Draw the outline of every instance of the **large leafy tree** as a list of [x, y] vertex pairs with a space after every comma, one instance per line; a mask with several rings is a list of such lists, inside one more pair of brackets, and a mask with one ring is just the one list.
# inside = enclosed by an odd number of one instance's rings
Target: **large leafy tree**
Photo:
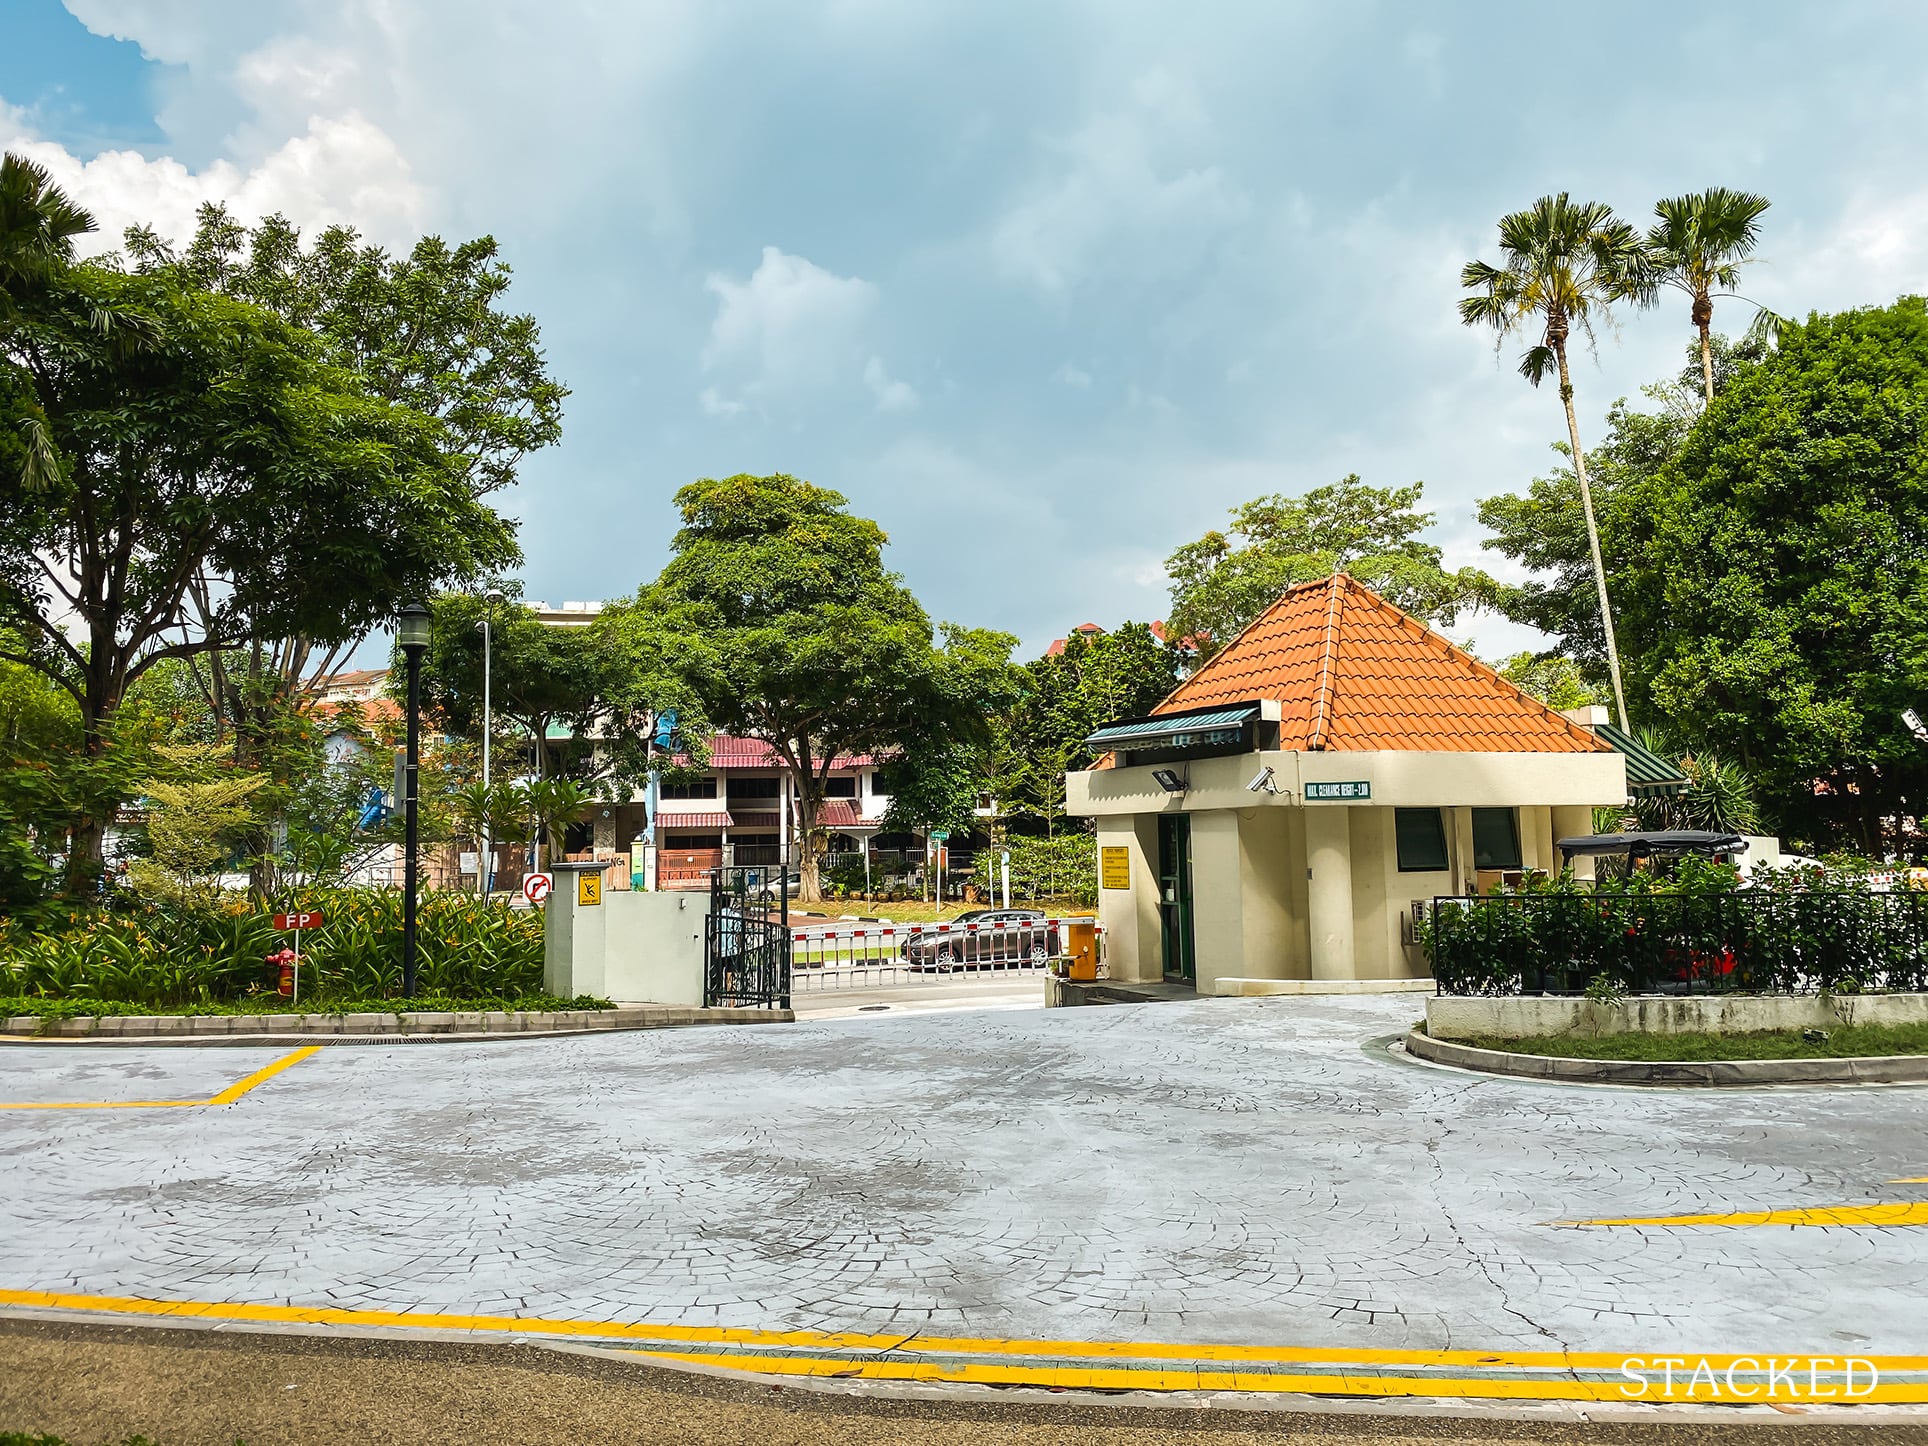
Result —
[[1718, 294], [1732, 296], [1739, 283], [1741, 263], [1752, 254], [1760, 238], [1760, 218], [1771, 203], [1763, 196], [1718, 187], [1661, 201], [1655, 207], [1657, 222], [1648, 232], [1649, 263], [1654, 272], [1653, 280], [1681, 291], [1690, 298], [1690, 318], [1699, 336], [1705, 402], [1713, 402], [1716, 382], [1712, 341], [1713, 301]]
[[[431, 635], [422, 670], [423, 701], [454, 735], [479, 737], [482, 729], [484, 617], [489, 618], [489, 700], [498, 732], [506, 722], [531, 738], [538, 778], [564, 777], [599, 790], [607, 798], [626, 798], [649, 768], [649, 747], [655, 716], [671, 708], [679, 713], [679, 730], [701, 748], [704, 728], [699, 704], [658, 644], [665, 641], [659, 633], [623, 626], [613, 614], [589, 626], [550, 626], [517, 600], [491, 601], [468, 592], [451, 591], [430, 600]], [[400, 689], [404, 673], [399, 657], [391, 671], [391, 686]]]
[[13, 361], [7, 341], [37, 303], [43, 302], [50, 283], [72, 260], [74, 239], [97, 229], [93, 216], [73, 203], [40, 166], [12, 153], [0, 157], [0, 349], [0, 415], [8, 425], [0, 433], [0, 476], [29, 491], [47, 491], [58, 485], [61, 468], [43, 413], [34, 396], [30, 377]]
[[[559, 440], [565, 388], [550, 377], [535, 319], [505, 306], [512, 275], [492, 236], [451, 245], [438, 236], [424, 237], [404, 256], [366, 243], [348, 226], [329, 226], [305, 245], [299, 231], [278, 214], [248, 229], [217, 205], [205, 205], [190, 243], [178, 249], [145, 227], [127, 232], [127, 250], [141, 269], [171, 271], [190, 285], [252, 302], [315, 337], [325, 360], [355, 373], [369, 394], [437, 421], [445, 469], [476, 499], [513, 483], [522, 458]], [[218, 713], [247, 731], [267, 727], [276, 708], [301, 702], [363, 636], [284, 634], [260, 626], [242, 653], [209, 656], [202, 674]], [[197, 578], [192, 599], [205, 612], [221, 594], [218, 578]]]
[[1052, 833], [1063, 812], [1066, 771], [1087, 767], [1094, 759], [1084, 740], [1109, 722], [1149, 713], [1176, 686], [1181, 658], [1176, 649], [1159, 640], [1148, 625], [1127, 622], [1115, 631], [1094, 635], [1072, 633], [1061, 652], [1024, 664], [1021, 696], [1004, 717], [996, 793], [1022, 817]]
[[1440, 549], [1418, 538], [1434, 517], [1417, 509], [1424, 484], [1391, 489], [1368, 486], [1355, 474], [1297, 497], [1280, 495], [1258, 498], [1233, 510], [1228, 534], [1215, 530], [1176, 550], [1165, 562], [1172, 590], [1171, 636], [1193, 638], [1201, 659], [1220, 649], [1274, 602], [1287, 587], [1345, 569], [1418, 618], [1451, 623], [1462, 609], [1477, 606], [1491, 596], [1494, 583], [1477, 569], [1445, 570]]
[[1870, 851], [1907, 846], [1898, 820], [1919, 813], [1928, 794], [1928, 755], [1898, 716], [1928, 698], [1928, 301], [1910, 296], [1892, 306], [1818, 317], [1783, 329], [1778, 350], [1734, 375], [1685, 438], [1676, 459], [1629, 492], [1612, 525], [1628, 533], [1624, 608], [1643, 643], [1635, 673], [1652, 715], [1743, 764], [1761, 785], [1766, 807], [1796, 839], [1853, 842]]
[[669, 655], [715, 725], [731, 734], [763, 740], [777, 752], [797, 783], [800, 898], [819, 899], [818, 867], [825, 839], [819, 823], [832, 765], [840, 755], [888, 755], [910, 746], [951, 747], [979, 738], [1003, 677], [981, 635], [958, 636], [951, 648], [939, 647], [925, 611], [882, 559], [887, 536], [874, 522], [849, 514], [842, 495], [793, 477], [741, 475], [696, 481], [676, 494], [683, 525], [672, 541], [672, 558], [654, 584], [644, 588], [617, 624], [632, 632], [676, 640], [641, 644]]
[[1499, 224], [1500, 265], [1475, 259], [1462, 268], [1461, 285], [1471, 293], [1458, 304], [1463, 323], [1493, 328], [1502, 344], [1508, 335], [1523, 331], [1535, 339], [1520, 361], [1520, 373], [1537, 388], [1549, 374], [1557, 376], [1594, 573], [1607, 662], [1619, 719], [1626, 721], [1626, 705], [1605, 566], [1601, 560], [1596, 519], [1578, 426], [1569, 366], [1569, 345], [1576, 329], [1591, 343], [1593, 318], [1617, 301], [1650, 297], [1652, 286], [1648, 253], [1633, 229], [1602, 203], [1574, 201], [1564, 192], [1538, 199], [1529, 209], [1504, 216]]
[[[26, 378], [60, 468], [57, 486], [0, 490], [0, 620], [27, 640], [6, 655], [52, 679], [76, 700], [87, 754], [105, 749], [113, 716], [131, 684], [163, 659], [195, 657], [280, 635], [339, 640], [363, 634], [412, 592], [510, 562], [517, 556], [510, 525], [476, 500], [450, 462], [440, 421], [370, 395], [357, 374], [326, 361], [309, 335], [256, 306], [195, 288], [171, 269], [131, 275], [102, 265], [66, 265], [4, 333], [5, 363]], [[99, 867], [101, 834], [112, 800], [100, 800], [73, 820], [69, 883], [79, 888]], [[102, 317], [138, 318], [138, 325], [100, 326]]]

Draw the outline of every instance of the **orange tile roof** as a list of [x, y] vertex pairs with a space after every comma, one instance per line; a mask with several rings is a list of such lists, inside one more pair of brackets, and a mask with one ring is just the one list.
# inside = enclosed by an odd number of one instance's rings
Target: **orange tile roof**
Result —
[[1379, 750], [1586, 753], [1611, 751], [1609, 745], [1502, 678], [1494, 670], [1395, 607], [1345, 573], [1294, 586], [1153, 710], [1162, 714], [1245, 700], [1274, 699], [1282, 705], [1279, 748], [1289, 751]]

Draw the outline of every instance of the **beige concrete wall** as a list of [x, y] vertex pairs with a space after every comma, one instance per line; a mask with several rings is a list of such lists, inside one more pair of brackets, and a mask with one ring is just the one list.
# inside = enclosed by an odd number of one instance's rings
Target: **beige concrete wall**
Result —
[[[1303, 931], [1295, 927], [1291, 893], [1291, 846], [1288, 810], [1252, 809], [1240, 813], [1241, 881], [1245, 921], [1244, 956], [1238, 969], [1218, 971], [1218, 977], [1293, 978], [1294, 946]], [[1299, 882], [1304, 883], [1303, 866], [1299, 869]], [[1201, 979], [1199, 987], [1203, 993], [1208, 988]]]
[[1232, 810], [1217, 810], [1191, 815], [1194, 940], [1198, 989], [1209, 994], [1215, 977], [1246, 974], [1247, 921], [1258, 905], [1245, 891], [1245, 872], [1240, 817]]
[[1614, 1005], [1597, 1004], [1583, 997], [1513, 997], [1507, 998], [1431, 997], [1425, 1002], [1428, 1034], [1446, 1040], [1482, 1037], [1515, 1038], [1573, 1033], [1588, 1035], [1639, 1031], [1654, 1034], [1724, 1033], [1815, 1028], [1832, 1029], [1847, 1024], [1898, 1025], [1928, 1023], [1928, 994], [1891, 995], [1781, 996], [1720, 995], [1710, 996], [1635, 996]]
[[1163, 977], [1157, 890], [1157, 825], [1155, 813], [1101, 818], [1097, 822], [1097, 847], [1120, 846], [1128, 848], [1132, 887], [1128, 890], [1099, 889], [1099, 916], [1105, 932], [1106, 967], [1110, 978], [1133, 982], [1155, 981]]
[[[1423, 752], [1410, 751], [1299, 753], [1274, 751], [1195, 760], [1174, 766], [1186, 775], [1189, 787], [1183, 795], [1166, 794], [1152, 779], [1150, 766], [1072, 773], [1067, 776], [1067, 810], [1073, 814], [1093, 816], [1151, 812], [1174, 807], [1193, 812], [1222, 808], [1297, 807], [1306, 781], [1364, 781], [1370, 783], [1372, 806], [1543, 806], [1621, 804], [1627, 797], [1623, 756], [1616, 753], [1570, 754]], [[1278, 795], [1252, 794], [1245, 787], [1262, 765], [1273, 768]]]
[[1353, 909], [1353, 979], [1377, 979], [1405, 973], [1403, 967], [1395, 968], [1393, 960], [1398, 947], [1397, 924], [1387, 883], [1397, 866], [1392, 809], [1376, 807], [1352, 807], [1348, 809], [1352, 855]]
[[698, 1007], [703, 1004], [704, 921], [708, 907], [708, 895], [696, 892], [631, 892], [605, 894], [603, 908], [606, 912], [602, 994], [619, 1002], [643, 1002]]

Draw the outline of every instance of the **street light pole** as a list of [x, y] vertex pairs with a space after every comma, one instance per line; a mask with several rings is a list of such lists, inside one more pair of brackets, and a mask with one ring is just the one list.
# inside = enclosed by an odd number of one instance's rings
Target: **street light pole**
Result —
[[[500, 589], [491, 588], [484, 595], [484, 614], [480, 624], [484, 639], [484, 680], [482, 752], [482, 781], [485, 788], [492, 787], [491, 756], [492, 724], [491, 693], [491, 624], [493, 603], [504, 596]], [[483, 822], [478, 872], [484, 899], [491, 898], [493, 890], [493, 860], [492, 827], [485, 813]]]
[[405, 837], [403, 939], [403, 997], [412, 999], [415, 993], [417, 966], [417, 912], [419, 820], [419, 742], [420, 662], [429, 640], [429, 612], [419, 604], [410, 604], [398, 615], [397, 640], [405, 655], [407, 668], [406, 746], [404, 776]]

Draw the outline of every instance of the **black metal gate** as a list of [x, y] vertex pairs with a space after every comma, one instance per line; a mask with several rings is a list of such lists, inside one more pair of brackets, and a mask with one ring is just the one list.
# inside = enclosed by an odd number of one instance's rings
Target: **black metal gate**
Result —
[[705, 923], [705, 1006], [791, 1008], [791, 941], [788, 920], [788, 875], [781, 866], [761, 867], [719, 867], [712, 875], [711, 909]]

